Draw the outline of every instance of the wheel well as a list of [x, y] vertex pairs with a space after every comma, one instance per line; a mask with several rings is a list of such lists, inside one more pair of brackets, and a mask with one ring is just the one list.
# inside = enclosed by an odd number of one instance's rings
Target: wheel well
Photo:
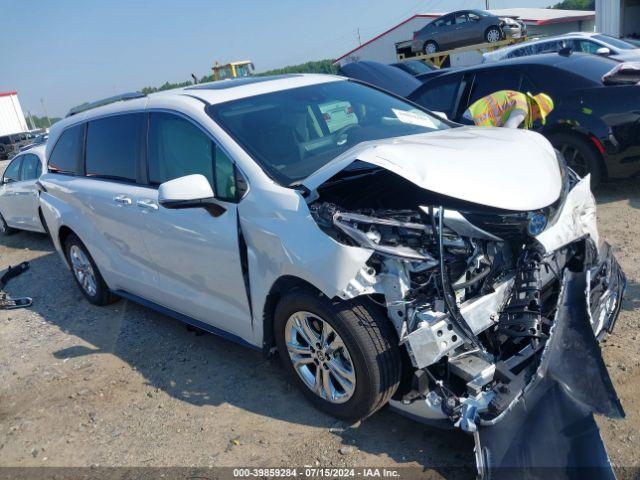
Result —
[[568, 128], [557, 128], [544, 132], [544, 134], [551, 142], [551, 136], [563, 134], [561, 135], [573, 136], [585, 140], [596, 155], [599, 161], [603, 178], [607, 179], [609, 175], [606, 162], [602, 153], [592, 140], [598, 138], [593, 134], [586, 131], [578, 131]]
[[62, 225], [64, 226], [61, 226], [58, 233], [58, 237], [60, 242], [61, 247], [64, 251], [64, 245], [66, 240], [70, 234], [74, 233], [69, 227]]
[[278, 278], [271, 288], [266, 300], [263, 312], [263, 351], [267, 355], [275, 344], [273, 326], [275, 309], [283, 294], [290, 292], [297, 289], [311, 289], [319, 294], [323, 294], [320, 290], [305, 280], [292, 276], [283, 276]]

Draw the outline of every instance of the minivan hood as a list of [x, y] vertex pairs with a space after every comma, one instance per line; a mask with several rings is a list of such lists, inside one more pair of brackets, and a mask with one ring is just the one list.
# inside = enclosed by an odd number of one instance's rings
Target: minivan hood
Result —
[[547, 207], [560, 197], [562, 182], [560, 168], [553, 148], [545, 138], [533, 132], [500, 128], [460, 127], [416, 135], [364, 142], [353, 147], [305, 179], [302, 184], [311, 191], [315, 191], [323, 183], [355, 161], [360, 160], [386, 169], [429, 191], [478, 204], [512, 211], [528, 211]]

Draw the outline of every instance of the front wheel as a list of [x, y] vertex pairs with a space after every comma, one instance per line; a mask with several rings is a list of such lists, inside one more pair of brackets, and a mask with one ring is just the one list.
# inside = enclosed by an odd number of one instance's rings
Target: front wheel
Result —
[[591, 174], [591, 188], [594, 189], [598, 187], [602, 181], [604, 174], [601, 156], [594, 146], [587, 138], [577, 134], [564, 133], [549, 135], [549, 140], [554, 147], [562, 153], [568, 166], [576, 172], [581, 177]]
[[319, 409], [333, 416], [351, 421], [366, 418], [387, 403], [398, 387], [401, 376], [401, 359], [396, 336], [389, 320], [374, 306], [361, 299], [357, 299], [346, 302], [330, 300], [321, 294], [306, 290], [296, 290], [284, 296], [280, 301], [275, 311], [274, 326], [278, 351], [284, 367], [308, 399]]
[[501, 30], [497, 27], [492, 27], [486, 30], [485, 37], [486, 42], [491, 43], [495, 43], [501, 40], [502, 38], [502, 34]]

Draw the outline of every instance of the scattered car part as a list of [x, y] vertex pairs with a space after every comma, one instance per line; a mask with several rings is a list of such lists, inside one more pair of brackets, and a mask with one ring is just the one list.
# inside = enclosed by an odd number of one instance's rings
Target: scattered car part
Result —
[[23, 262], [20, 264], [13, 267], [9, 266], [7, 270], [0, 278], [0, 310], [4, 309], [4, 310], [24, 308], [32, 305], [32, 298], [28, 297], [12, 298], [5, 292], [3, 290], [7, 283], [13, 278], [14, 278], [28, 270], [30, 266], [29, 262]]

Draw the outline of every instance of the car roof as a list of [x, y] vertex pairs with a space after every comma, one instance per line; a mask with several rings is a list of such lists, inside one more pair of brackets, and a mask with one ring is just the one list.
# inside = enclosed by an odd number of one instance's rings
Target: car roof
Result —
[[27, 154], [35, 154], [39, 157], [41, 161], [44, 161], [45, 157], [46, 144], [42, 143], [44, 144], [40, 144], [32, 146], [31, 146], [19, 152], [16, 156]]
[[211, 104], [215, 104], [262, 94], [306, 86], [337, 81], [344, 81], [344, 77], [322, 74], [288, 74], [281, 75], [258, 77], [248, 77], [223, 80], [155, 93], [150, 96], [162, 96], [174, 94], [188, 95], [199, 99]]
[[69, 126], [93, 119], [102, 116], [144, 110], [152, 99], [161, 99], [165, 105], [175, 100], [177, 104], [192, 101], [201, 104], [216, 104], [243, 98], [301, 87], [339, 81], [347, 81], [343, 76], [322, 74], [289, 74], [283, 75], [227, 79], [152, 93], [148, 95], [142, 94], [127, 94], [106, 99], [111, 101], [105, 104], [101, 101], [91, 102], [97, 106], [87, 109], [78, 109], [76, 114], [73, 108], [67, 117], [55, 124], [50, 132], [50, 138], [55, 142], [62, 131]]
[[[564, 34], [547, 37], [538, 38], [508, 46], [489, 52], [485, 53], [484, 56], [489, 58], [500, 57], [500, 54], [506, 54], [524, 47], [530, 46], [557, 40], [577, 38], [590, 38], [599, 34], [595, 32], [573, 32]], [[595, 39], [601, 41], [603, 40]]]
[[[444, 73], [434, 78], [438, 78], [449, 74], [462, 73], [518, 65], [536, 65], [561, 66], [566, 69], [567, 65], [574, 63], [578, 64], [589, 59], [595, 61], [607, 61], [611, 63], [612, 67], [620, 63], [613, 59], [580, 52], [572, 52], [568, 54], [556, 53], [539, 54], [501, 60], [498, 62], [485, 63], [469, 67], [462, 68], [458, 68], [448, 73]], [[579, 66], [574, 72], [580, 74]]]

